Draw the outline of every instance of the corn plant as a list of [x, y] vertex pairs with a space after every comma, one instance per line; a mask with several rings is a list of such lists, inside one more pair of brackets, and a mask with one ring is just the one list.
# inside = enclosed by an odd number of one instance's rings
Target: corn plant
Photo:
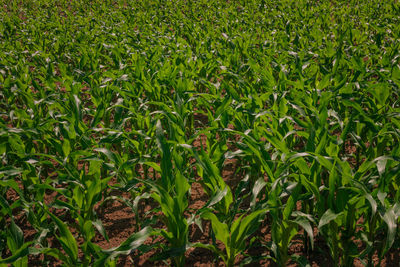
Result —
[[222, 258], [226, 266], [234, 266], [236, 257], [241, 253], [243, 253], [246, 247], [246, 239], [257, 230], [258, 224], [265, 214], [267, 210], [258, 210], [247, 215], [243, 214], [230, 225], [220, 221], [216, 215], [207, 209], [200, 215], [203, 219], [211, 221], [212, 228], [216, 238], [223, 243], [225, 247], [225, 251], [220, 251], [215, 245], [195, 244], [195, 246], [206, 248], [213, 251]]

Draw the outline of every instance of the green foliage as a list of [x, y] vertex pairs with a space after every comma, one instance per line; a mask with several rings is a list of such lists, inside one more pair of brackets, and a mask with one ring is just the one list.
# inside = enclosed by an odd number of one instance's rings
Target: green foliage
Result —
[[[66, 1], [29, 0], [0, 2], [0, 265], [27, 266], [31, 258], [40, 259], [42, 266], [57, 260], [68, 266], [116, 266], [120, 257], [130, 255], [133, 259], [151, 250], [161, 252], [150, 259], [184, 267], [188, 251], [199, 248], [209, 249], [228, 266], [234, 265], [238, 255], [243, 255], [245, 264], [267, 259], [283, 267], [292, 262], [306, 267], [308, 256], [314, 253], [328, 253], [335, 266], [352, 266], [357, 259], [367, 266], [380, 265], [390, 250], [399, 247], [400, 185], [400, 55], [400, 7], [398, 1], [245, 1], [122, 0]], [[104, 209], [115, 200], [130, 208], [135, 218], [134, 233], [110, 250], [100, 246], [98, 236], [110, 241], [110, 233], [104, 225]], [[191, 241], [191, 232], [198, 228], [211, 242]], [[199, 187], [204, 201], [194, 206], [193, 189]], [[292, 253], [292, 245], [300, 240], [302, 255]], [[317, 239], [327, 245], [324, 252], [314, 245]], [[264, 253], [256, 256], [250, 253], [256, 244]], [[27, 239], [27, 225], [32, 228]]]

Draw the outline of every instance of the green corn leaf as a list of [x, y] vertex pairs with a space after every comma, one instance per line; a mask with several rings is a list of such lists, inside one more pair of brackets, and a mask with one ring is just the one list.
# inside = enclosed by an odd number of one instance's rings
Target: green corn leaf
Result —
[[290, 196], [283, 211], [283, 218], [284, 220], [288, 220], [290, 217], [292, 213], [295, 208], [296, 203], [301, 189], [301, 185], [302, 184], [298, 183], [294, 185], [294, 188], [290, 195]]
[[2, 196], [0, 194], [0, 204], [2, 208], [2, 213], [6, 213], [8, 216], [12, 216], [12, 210], [6, 199]]
[[251, 207], [254, 207], [256, 203], [257, 197], [261, 191], [267, 184], [267, 182], [265, 182], [263, 178], [259, 178], [255, 183], [252, 189], [252, 198], [250, 204]]
[[400, 68], [399, 66], [395, 66], [392, 71], [392, 80], [396, 83], [399, 88], [400, 86]]
[[260, 222], [263, 218], [266, 213], [265, 209], [261, 210], [258, 210], [251, 213], [242, 219], [242, 217], [238, 218], [232, 225], [231, 230], [231, 244], [232, 246], [241, 250], [245, 248], [245, 242], [248, 237], [257, 230]]
[[219, 250], [216, 246], [209, 244], [196, 243], [192, 244], [192, 247], [195, 247], [202, 248], [210, 250], [222, 258], [225, 263], [226, 261], [226, 257], [224, 253]]
[[71, 149], [70, 142], [67, 139], [63, 140], [63, 142], [62, 149], [64, 153], [64, 157], [68, 157], [68, 156], [70, 153]]
[[217, 203], [218, 203], [227, 195], [228, 191], [228, 187], [226, 186], [223, 190], [219, 190], [217, 189], [215, 193], [209, 201], [206, 206], [207, 207], [211, 207]]
[[94, 151], [100, 152], [104, 154], [111, 162], [115, 163], [119, 163], [119, 160], [116, 154], [108, 149], [104, 148], [98, 148], [94, 149]]
[[54, 248], [42, 248], [30, 247], [28, 253], [31, 255], [38, 255], [40, 254], [50, 256], [60, 260], [65, 263], [69, 263], [70, 261], [70, 259], [62, 252], [58, 249]]
[[17, 135], [11, 135], [8, 137], [8, 141], [13, 151], [15, 151], [21, 158], [25, 153], [25, 146], [21, 138]]
[[397, 227], [397, 217], [394, 211], [393, 207], [392, 207], [385, 212], [382, 218], [386, 224], [388, 228], [387, 236], [386, 241], [385, 247], [385, 251], [389, 250], [392, 246], [395, 240]]
[[334, 166], [331, 170], [329, 176], [329, 195], [328, 200], [329, 208], [333, 210], [334, 208], [335, 210], [335, 200], [336, 188], [341, 185], [337, 185], [338, 176], [336, 170], [336, 163], [335, 161]]
[[78, 246], [75, 239], [65, 223], [64, 223], [57, 217], [51, 213], [52, 212], [47, 211], [48, 214], [56, 224], [60, 232], [60, 236], [58, 238], [63, 248], [67, 254], [70, 258], [71, 262], [77, 262], [78, 258]]
[[11, 264], [24, 257], [28, 255], [29, 253], [29, 246], [30, 246], [34, 243], [31, 241], [23, 244], [18, 250], [13, 253], [13, 255], [5, 259], [1, 259], [0, 257], [0, 264]]
[[314, 246], [314, 235], [312, 226], [308, 218], [303, 216], [297, 216], [295, 220], [292, 221], [297, 224], [303, 228], [307, 233], [309, 237], [311, 244], [313, 250]]
[[109, 242], [109, 239], [106, 231], [101, 220], [97, 220], [92, 222], [93, 225], [105, 239]]
[[173, 182], [172, 173], [172, 159], [171, 154], [170, 147], [163, 133], [162, 125], [160, 120], [158, 120], [156, 126], [156, 134], [157, 142], [158, 146], [162, 153], [161, 168], [162, 180], [161, 178], [162, 186], [163, 184], [165, 190], [169, 191], [171, 187]]
[[22, 230], [15, 224], [14, 220], [12, 220], [11, 223], [8, 233], [7, 238], [7, 242], [9, 249], [13, 252], [17, 251], [23, 244], [24, 242], [24, 238]]
[[155, 232], [151, 227], [145, 227], [140, 231], [136, 233], [133, 234], [129, 237], [117, 247], [111, 249], [105, 250], [102, 251], [103, 256], [97, 260], [95, 261], [94, 266], [103, 266], [107, 261], [112, 260], [113, 260], [120, 255], [128, 255], [132, 252], [137, 249], [146, 241], [148, 237], [156, 233]]
[[152, 167], [155, 171], [160, 172], [161, 172], [161, 168], [160, 167], [157, 163], [153, 162], [149, 162], [147, 161], [142, 163], [150, 167]]
[[228, 251], [229, 248], [229, 240], [230, 234], [229, 230], [228, 225], [219, 221], [215, 214], [214, 214], [209, 211], [206, 211], [201, 214], [201, 218], [212, 221], [211, 222], [212, 228], [215, 234], [216, 238], [222, 242], [225, 246]]
[[319, 221], [318, 228], [319, 229], [321, 230], [323, 226], [327, 225], [328, 224], [332, 221], [338, 218], [342, 213], [343, 212], [337, 213], [339, 214], [334, 213], [331, 209], [328, 209], [322, 216]]

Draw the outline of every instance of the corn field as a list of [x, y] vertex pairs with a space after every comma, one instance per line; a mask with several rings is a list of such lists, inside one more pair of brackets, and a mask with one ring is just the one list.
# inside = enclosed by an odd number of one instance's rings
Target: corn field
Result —
[[0, 266], [202, 266], [399, 266], [400, 258], [400, 51], [400, 3], [396, 1], [243, 0], [239, 1], [131, 0], [0, 0]]

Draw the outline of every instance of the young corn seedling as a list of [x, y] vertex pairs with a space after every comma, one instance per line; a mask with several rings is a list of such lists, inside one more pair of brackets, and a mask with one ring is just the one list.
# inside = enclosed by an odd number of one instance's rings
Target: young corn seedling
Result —
[[[188, 244], [189, 225], [184, 213], [188, 205], [187, 193], [190, 187], [190, 186], [187, 180], [182, 174], [178, 168], [171, 155], [171, 148], [163, 133], [163, 129], [159, 120], [156, 127], [156, 136], [159, 148], [162, 152], [160, 172], [161, 172], [161, 178], [156, 182], [144, 181], [152, 190], [151, 197], [160, 204], [164, 217], [167, 230], [163, 229], [160, 230], [160, 234], [169, 242], [170, 246], [169, 250], [164, 252], [164, 254], [156, 258], [161, 259], [164, 255], [172, 256], [174, 265], [179, 266], [185, 266], [185, 254]], [[174, 170], [171, 168], [175, 166]]]
[[198, 165], [198, 173], [202, 180], [201, 182], [206, 193], [212, 198], [218, 195], [220, 199], [215, 205], [215, 208], [222, 216], [229, 217], [230, 207], [233, 201], [233, 196], [230, 188], [224, 181], [220, 175], [218, 170], [209, 157], [202, 149], [200, 152], [200, 154], [192, 148], [192, 152], [195, 158]]
[[[284, 184], [280, 184], [284, 182], [279, 178], [272, 186], [272, 190], [269, 196], [268, 205], [272, 219], [272, 229], [271, 227], [272, 242], [271, 249], [274, 254], [274, 257], [277, 263], [281, 266], [285, 266], [291, 257], [288, 253], [288, 249], [291, 243], [292, 238], [298, 233], [300, 227], [302, 227], [307, 233], [310, 239], [311, 247], [313, 247], [313, 237], [314, 239], [313, 230], [311, 224], [313, 222], [313, 218], [309, 215], [296, 211], [296, 204], [300, 196], [302, 186], [299, 182], [295, 182]], [[285, 198], [287, 199], [286, 203], [282, 203]], [[290, 197], [284, 196], [288, 193]]]
[[220, 251], [216, 245], [196, 243], [194, 246], [205, 248], [211, 250], [221, 257], [225, 264], [229, 267], [234, 266], [236, 257], [246, 249], [246, 241], [250, 235], [256, 231], [261, 220], [263, 220], [267, 210], [263, 209], [252, 212], [248, 214], [243, 214], [233, 222], [230, 226], [224, 222], [221, 222], [215, 214], [209, 210], [204, 211], [201, 215], [201, 219], [210, 220], [213, 232], [217, 240], [221, 241], [225, 247], [225, 251]]

